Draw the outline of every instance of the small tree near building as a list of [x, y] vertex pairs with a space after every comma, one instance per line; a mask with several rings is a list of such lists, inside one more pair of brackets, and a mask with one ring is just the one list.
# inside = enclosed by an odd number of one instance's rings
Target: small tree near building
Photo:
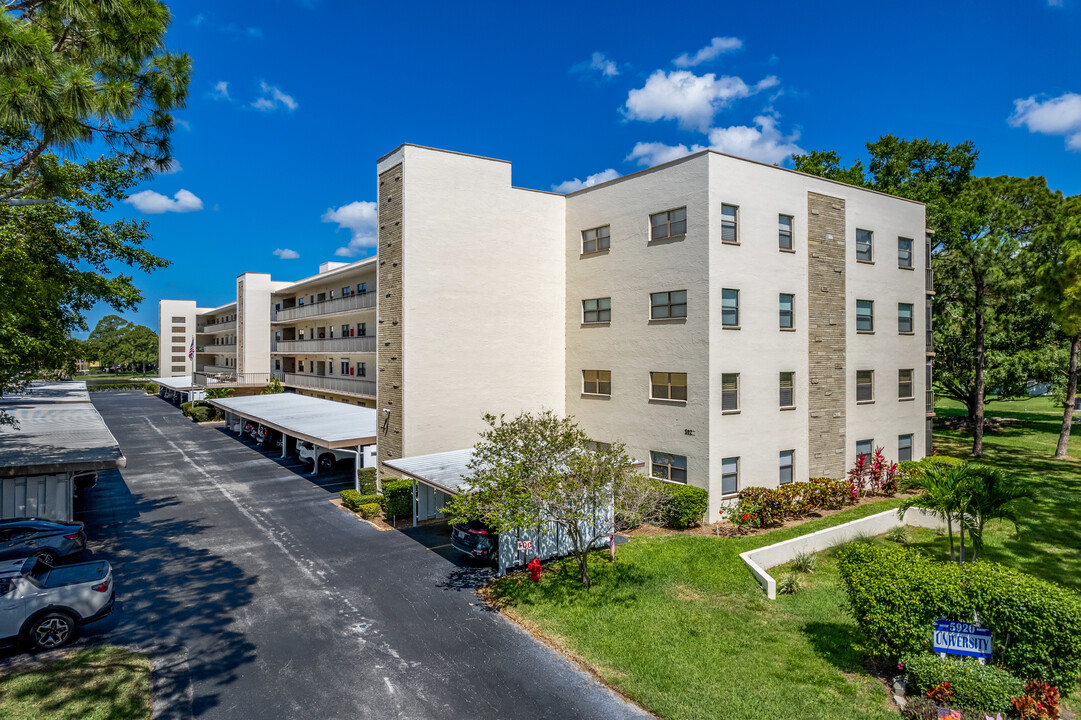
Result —
[[554, 525], [570, 539], [583, 584], [591, 585], [587, 559], [590, 547], [613, 531], [612, 516], [613, 488], [635, 473], [621, 443], [602, 446], [594, 443], [571, 418], [560, 417], [550, 410], [534, 414], [524, 413], [509, 421], [489, 415], [484, 418], [490, 428], [481, 434], [469, 466], [469, 489], [453, 497], [443, 510], [452, 522], [484, 521], [498, 534], [521, 528], [539, 528], [546, 532]]

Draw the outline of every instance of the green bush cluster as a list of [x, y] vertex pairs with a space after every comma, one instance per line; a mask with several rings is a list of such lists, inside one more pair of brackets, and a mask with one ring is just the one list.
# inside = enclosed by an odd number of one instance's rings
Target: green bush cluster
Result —
[[159, 390], [158, 384], [151, 382], [149, 382], [144, 385], [145, 392], [148, 394], [158, 394]]
[[708, 492], [704, 489], [695, 486], [669, 483], [664, 486], [668, 494], [663, 511], [663, 517], [665, 525], [678, 529], [683, 529], [701, 522], [708, 509]]
[[780, 524], [787, 520], [799, 518], [818, 510], [839, 508], [849, 501], [848, 485], [843, 481], [827, 478], [812, 478], [805, 482], [793, 482], [774, 488], [751, 486], [740, 491], [734, 504], [728, 508], [726, 515], [729, 521], [741, 527], [765, 527]]
[[[109, 391], [120, 391], [143, 390], [148, 390], [148, 383], [140, 382], [126, 382], [122, 383], [102, 383], [92, 384], [88, 383], [87, 388], [88, 392]], [[154, 393], [158, 392], [155, 388]]]
[[995, 635], [992, 661], [1022, 679], [1049, 682], [1068, 695], [1081, 677], [1081, 596], [1067, 589], [995, 563], [983, 560], [968, 564], [963, 571], [954, 563], [936, 562], [914, 549], [898, 546], [882, 546], [851, 543], [838, 550], [838, 564], [851, 615], [872, 644], [873, 653], [894, 658], [928, 652], [931, 646], [931, 629], [936, 618], [965, 619], [975, 616]]
[[364, 518], [367, 519], [374, 519], [380, 516], [382, 509], [380, 503], [366, 503], [361, 505], [360, 505], [356, 512]]
[[361, 494], [368, 495], [373, 495], [377, 493], [376, 470], [374, 467], [358, 468], [358, 482]]
[[939, 655], [924, 654], [905, 657], [903, 661], [906, 679], [910, 686], [922, 696], [927, 690], [947, 681], [953, 694], [949, 704], [989, 712], [1000, 712], [1012, 709], [1012, 698], [1024, 695], [1024, 681], [1007, 671], [991, 665], [981, 665], [976, 661], [950, 657], [943, 659]]
[[213, 418], [213, 409], [206, 406], [196, 406], [191, 408], [189, 415], [194, 422], [207, 422]]
[[413, 505], [412, 496], [412, 482], [408, 480], [388, 480], [383, 483], [383, 493], [385, 514], [391, 518], [411, 518]]
[[348, 509], [359, 514], [363, 517], [369, 519], [376, 517], [382, 512], [385, 497], [377, 494], [364, 494], [351, 489], [341, 491], [342, 505]]

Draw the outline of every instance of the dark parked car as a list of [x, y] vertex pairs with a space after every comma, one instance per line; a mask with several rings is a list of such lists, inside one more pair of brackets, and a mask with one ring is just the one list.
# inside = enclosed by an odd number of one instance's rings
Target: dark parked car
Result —
[[0, 560], [35, 556], [51, 566], [60, 559], [76, 555], [85, 550], [86, 538], [82, 522], [58, 522], [34, 518], [18, 518], [14, 519], [0, 520]]
[[451, 543], [454, 548], [473, 558], [495, 563], [498, 559], [498, 543], [499, 537], [482, 522], [478, 521], [472, 521], [467, 524], [454, 524], [452, 528]]

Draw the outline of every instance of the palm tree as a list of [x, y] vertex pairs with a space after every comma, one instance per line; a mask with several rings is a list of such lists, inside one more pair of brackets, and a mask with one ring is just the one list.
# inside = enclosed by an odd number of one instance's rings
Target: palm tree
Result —
[[[905, 512], [914, 507], [923, 509], [942, 519], [946, 522], [949, 539], [950, 561], [957, 561], [963, 566], [966, 553], [964, 535], [966, 526], [973, 527], [969, 510], [972, 483], [969, 477], [970, 468], [967, 462], [959, 465], [933, 465], [924, 469], [913, 484], [925, 491], [921, 495], [907, 499], [898, 507], [898, 517], [903, 519]], [[960, 545], [960, 558], [955, 551], [953, 529], [955, 520], [958, 526]]]
[[974, 519], [974, 523], [970, 531], [975, 545], [975, 551], [972, 559], [976, 560], [983, 547], [983, 533], [986, 521], [996, 519], [1004, 519], [1012, 521], [1016, 530], [1018, 526], [1020, 505], [1025, 501], [1037, 502], [1038, 496], [1034, 489], [1015, 477], [1007, 474], [996, 468], [976, 465], [969, 469], [969, 476], [971, 480], [968, 512]]
[[234, 388], [211, 388], [206, 390], [206, 397], [209, 399], [221, 399], [230, 397], [234, 394], [235, 390]]

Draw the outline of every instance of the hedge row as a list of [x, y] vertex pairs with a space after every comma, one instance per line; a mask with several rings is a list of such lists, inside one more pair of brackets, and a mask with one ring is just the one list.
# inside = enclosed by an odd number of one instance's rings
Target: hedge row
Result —
[[930, 652], [932, 627], [936, 618], [967, 620], [975, 613], [982, 625], [990, 629], [995, 637], [992, 660], [1020, 678], [1050, 683], [1068, 695], [1081, 675], [1081, 596], [1067, 589], [986, 560], [968, 564], [963, 571], [954, 563], [936, 562], [914, 549], [851, 543], [838, 550], [838, 563], [851, 614], [877, 655], [897, 658]]
[[351, 489], [340, 491], [343, 506], [357, 513], [363, 505], [376, 504], [382, 509], [384, 497], [377, 494], [364, 494]]
[[377, 493], [376, 469], [374, 467], [358, 468], [358, 482], [360, 493], [364, 495], [373, 495]]
[[787, 520], [803, 517], [815, 511], [839, 509], [850, 501], [849, 486], [845, 481], [818, 476], [805, 482], [793, 482], [774, 488], [752, 486], [745, 488], [738, 493], [737, 500], [727, 511], [727, 519], [738, 526], [763, 527], [780, 524]]
[[141, 390], [150, 392], [150, 386], [154, 385], [153, 393], [157, 392], [155, 384], [142, 382], [126, 382], [120, 383], [88, 384], [87, 388], [88, 392], [111, 391], [122, 391]]
[[954, 657], [943, 659], [937, 655], [923, 654], [906, 657], [903, 661], [906, 679], [910, 686], [921, 695], [943, 683], [949, 683], [949, 689], [952, 693], [949, 704], [989, 712], [1000, 712], [1012, 709], [1012, 699], [1024, 695], [1024, 684], [1022, 680], [1007, 671], [991, 665], [980, 665], [976, 660], [965, 660]]
[[388, 518], [412, 518], [413, 501], [412, 497], [413, 491], [412, 480], [389, 480], [383, 482], [384, 511]]

